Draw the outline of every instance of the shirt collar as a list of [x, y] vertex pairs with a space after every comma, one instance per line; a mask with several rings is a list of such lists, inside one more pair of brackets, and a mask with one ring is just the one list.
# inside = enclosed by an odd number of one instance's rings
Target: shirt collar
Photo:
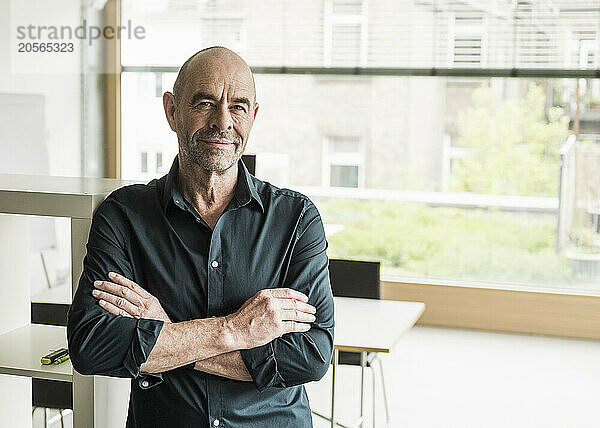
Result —
[[238, 178], [235, 195], [241, 206], [246, 205], [251, 199], [255, 199], [264, 214], [264, 207], [261, 199], [256, 187], [253, 177], [249, 172], [241, 157], [238, 161]]
[[[234, 199], [237, 201], [239, 206], [243, 206], [249, 203], [251, 199], [255, 199], [264, 214], [264, 206], [256, 188], [256, 186], [252, 176], [241, 159], [238, 162], [238, 178], [234, 195]], [[178, 184], [179, 168], [178, 155], [176, 155], [166, 178], [162, 201], [163, 203], [163, 210], [166, 211], [168, 204], [171, 200], [183, 208], [185, 204], [181, 193]]]

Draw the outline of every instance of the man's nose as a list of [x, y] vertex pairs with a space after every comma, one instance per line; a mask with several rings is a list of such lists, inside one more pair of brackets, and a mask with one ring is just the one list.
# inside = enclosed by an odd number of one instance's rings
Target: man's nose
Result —
[[233, 127], [233, 123], [231, 114], [227, 105], [221, 105], [214, 110], [211, 116], [211, 120], [210, 127], [215, 128], [221, 131], [230, 131]]

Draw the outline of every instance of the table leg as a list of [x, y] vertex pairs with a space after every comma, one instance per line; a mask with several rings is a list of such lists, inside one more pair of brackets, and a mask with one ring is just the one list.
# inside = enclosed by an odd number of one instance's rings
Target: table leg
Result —
[[335, 409], [335, 378], [336, 370], [338, 362], [338, 350], [334, 348], [333, 355], [332, 373], [332, 377], [331, 410], [331, 428], [336, 428]]
[[372, 427], [376, 427], [376, 381], [375, 370], [373, 365], [374, 361], [374, 358], [370, 358], [371, 369], [372, 377], [372, 396], [373, 394], [372, 403]]
[[384, 376], [383, 365], [381, 360], [378, 356], [377, 360], [379, 367], [380, 374], [383, 393], [384, 402], [386, 417], [386, 427], [389, 428], [391, 423], [391, 418], [388, 401], [387, 396], [387, 391], [386, 389]]
[[365, 382], [365, 376], [367, 356], [367, 352], [361, 352], [360, 355], [361, 377], [360, 403], [360, 428], [364, 428], [364, 404]]

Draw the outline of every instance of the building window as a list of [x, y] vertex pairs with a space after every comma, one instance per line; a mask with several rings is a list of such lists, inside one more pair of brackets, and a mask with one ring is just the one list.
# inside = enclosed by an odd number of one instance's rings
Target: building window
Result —
[[367, 52], [367, 9], [366, 2], [359, 0], [329, 0], [325, 2], [324, 61], [325, 66], [366, 66]]
[[593, 68], [597, 66], [597, 54], [599, 39], [596, 31], [577, 31], [573, 33], [574, 45], [578, 47], [578, 57], [575, 65], [585, 68]]
[[239, 54], [243, 54], [245, 50], [245, 32], [242, 18], [232, 17], [211, 16], [207, 18], [202, 18], [202, 38], [204, 46], [222, 45], [227, 47]]
[[553, 13], [549, 7], [541, 2], [534, 4], [534, 1], [524, 0], [519, 0], [516, 5], [514, 18], [515, 22], [515, 41], [517, 48], [516, 56], [518, 65], [536, 67], [544, 65], [551, 64], [558, 54], [555, 50], [555, 43], [552, 38], [557, 36], [552, 33], [552, 26], [548, 26], [547, 16]]
[[484, 17], [480, 14], [475, 12], [473, 13], [466, 13], [451, 17], [451, 31], [452, 35], [449, 53], [449, 60], [450, 64], [462, 66], [475, 65], [481, 65], [484, 57]]
[[324, 148], [324, 164], [323, 185], [331, 187], [342, 187], [355, 188], [362, 187], [363, 183], [364, 170], [363, 166], [364, 162], [364, 157], [359, 137], [330, 137], [325, 139]]
[[156, 172], [158, 173], [162, 172], [163, 166], [163, 153], [161, 152], [157, 152], [156, 155]]
[[246, 50], [246, 28], [244, 18], [244, 12], [238, 1], [224, 0], [218, 1], [210, 0], [205, 4], [200, 22], [202, 42], [202, 46], [212, 46], [217, 45], [224, 46], [236, 52], [241, 55], [244, 55]]
[[141, 172], [143, 173], [147, 173], [148, 171], [148, 153], [146, 152], [141, 152]]

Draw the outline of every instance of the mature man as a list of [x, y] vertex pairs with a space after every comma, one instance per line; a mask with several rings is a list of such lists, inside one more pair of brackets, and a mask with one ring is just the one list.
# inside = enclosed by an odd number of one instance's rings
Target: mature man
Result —
[[312, 427], [310, 409], [303, 383], [320, 379], [327, 372], [333, 349], [333, 302], [328, 274], [327, 245], [319, 212], [308, 198], [291, 190], [280, 189], [253, 177], [240, 160], [258, 109], [252, 72], [240, 57], [225, 48], [215, 47], [196, 52], [181, 68], [172, 93], [164, 93], [163, 102], [168, 123], [178, 136], [179, 151], [168, 174], [145, 185], [126, 186], [115, 191], [95, 210], [82, 275], [69, 312], [67, 332], [72, 363], [79, 373], [132, 378], [127, 427]]

